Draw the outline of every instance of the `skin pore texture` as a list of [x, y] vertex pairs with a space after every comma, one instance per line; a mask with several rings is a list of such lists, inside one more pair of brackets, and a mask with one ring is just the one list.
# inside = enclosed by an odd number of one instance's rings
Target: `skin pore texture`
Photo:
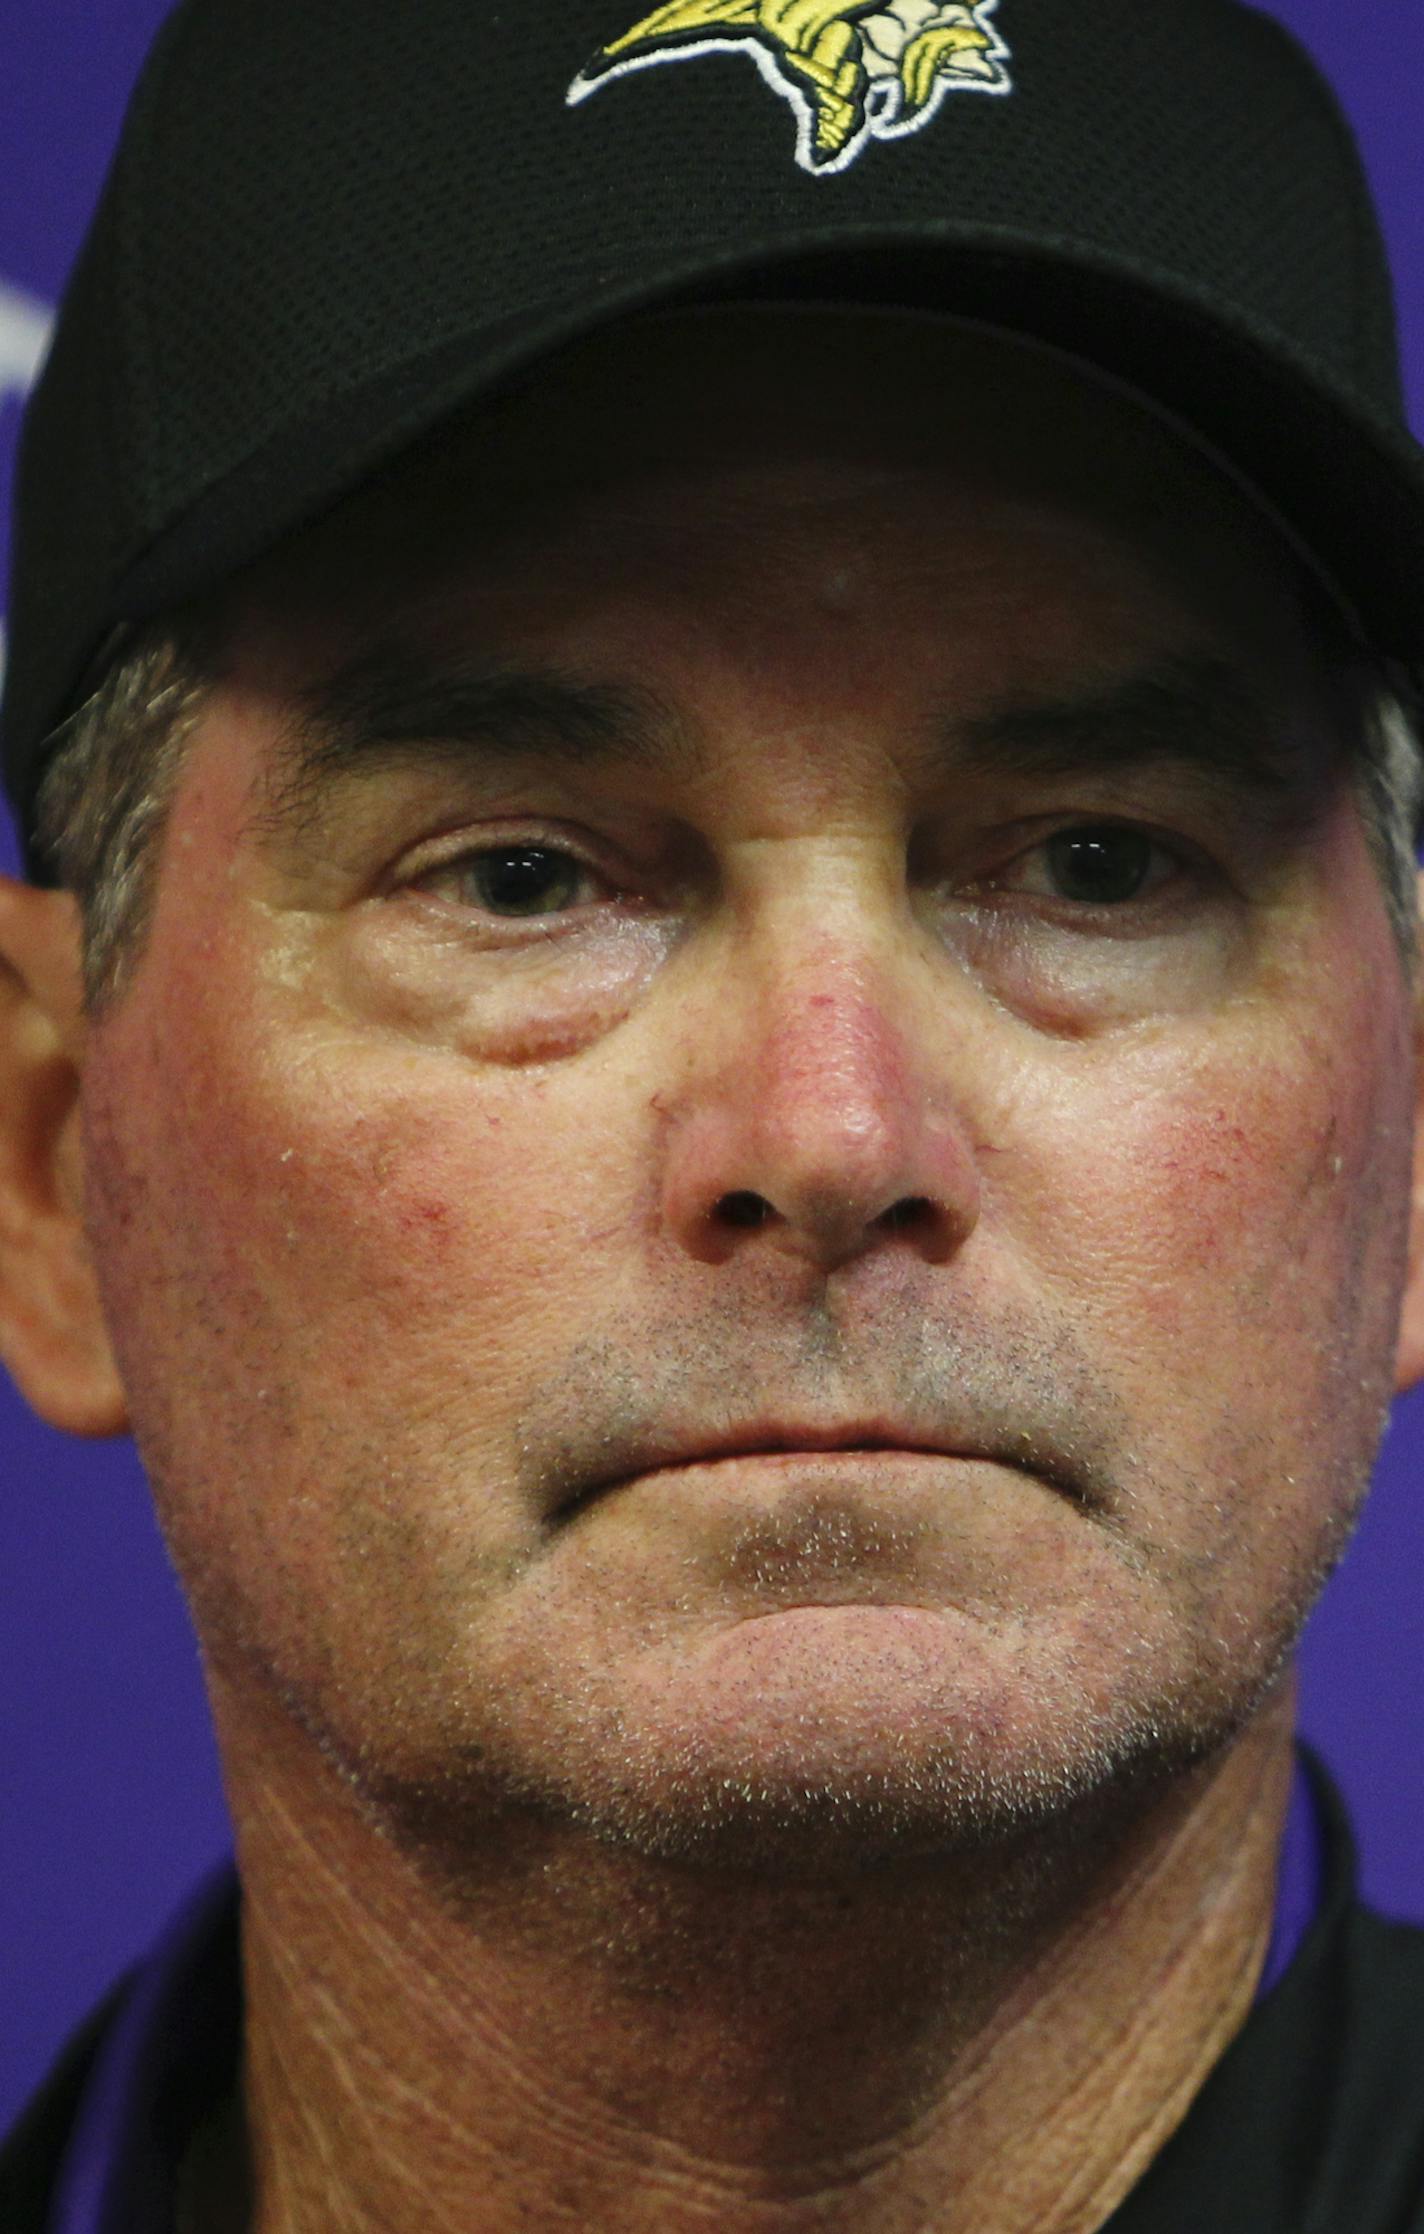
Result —
[[114, 1009], [83, 1025], [70, 903], [12, 890], [0, 932], [32, 1007], [9, 1006], [10, 1066], [53, 1018], [29, 1150], [7, 1150], [7, 1298], [16, 1288], [19, 1178], [51, 1137], [50, 1312], [5, 1302], [6, 1356], [42, 1410], [93, 1430], [131, 1419], [200, 1633], [242, 1866], [256, 2234], [501, 2234], [512, 2228], [783, 2234], [1089, 2234], [1136, 2182], [1247, 2015], [1265, 1954], [1291, 1760], [1294, 1642], [1359, 1510], [1394, 1380], [1412, 1378], [1414, 1015], [1285, 547], [1246, 501], [1129, 402], [1014, 344], [907, 317], [759, 310], [652, 319], [587, 344], [438, 438], [233, 588], [221, 674], [180, 780], [147, 948]]

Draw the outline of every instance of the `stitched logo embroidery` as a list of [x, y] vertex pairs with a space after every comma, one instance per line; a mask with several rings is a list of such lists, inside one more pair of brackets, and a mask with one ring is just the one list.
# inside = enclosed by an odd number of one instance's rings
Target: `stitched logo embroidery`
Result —
[[892, 140], [928, 125], [951, 90], [972, 90], [1004, 95], [1012, 90], [1006, 45], [990, 21], [998, 0], [873, 0], [854, 6], [831, 0], [668, 0], [598, 52], [569, 88], [569, 105], [579, 103], [608, 80], [653, 65], [721, 54], [748, 54], [772, 89], [791, 104], [798, 117], [796, 160], [806, 171], [824, 177], [850, 165], [870, 139]]

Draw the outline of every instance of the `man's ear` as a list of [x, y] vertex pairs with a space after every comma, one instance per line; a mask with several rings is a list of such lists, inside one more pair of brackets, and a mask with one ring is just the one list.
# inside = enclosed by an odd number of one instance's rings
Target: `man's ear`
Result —
[[44, 1420], [71, 1433], [95, 1436], [123, 1433], [128, 1424], [127, 1406], [111, 1349], [85, 1235], [79, 1089], [85, 1039], [79, 912], [73, 897], [0, 877], [0, 1353], [23, 1394]]
[[1419, 914], [1421, 955], [1417, 965], [1415, 1044], [1415, 1134], [1407, 1277], [1402, 1305], [1396, 1368], [1396, 1392], [1402, 1394], [1424, 1379], [1424, 871], [1419, 878]]

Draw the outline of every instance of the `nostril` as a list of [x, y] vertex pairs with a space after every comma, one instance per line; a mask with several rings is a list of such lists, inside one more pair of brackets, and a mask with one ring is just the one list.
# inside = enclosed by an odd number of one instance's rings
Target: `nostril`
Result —
[[918, 1196], [903, 1198], [893, 1204], [877, 1217], [875, 1224], [885, 1230], [896, 1232], [933, 1222], [936, 1210], [928, 1197]]
[[737, 1228], [754, 1228], [765, 1224], [771, 1214], [771, 1207], [763, 1197], [753, 1191], [741, 1190], [726, 1194], [717, 1203], [714, 1215], [723, 1224]]

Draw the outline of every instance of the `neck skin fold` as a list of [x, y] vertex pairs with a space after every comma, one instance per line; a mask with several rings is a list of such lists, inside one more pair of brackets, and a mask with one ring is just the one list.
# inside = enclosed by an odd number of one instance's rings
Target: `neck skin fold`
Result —
[[486, 1869], [453, 1897], [448, 1882], [390, 1842], [310, 1743], [274, 1705], [215, 1677], [214, 1698], [244, 1887], [246, 2106], [258, 2198], [255, 2234], [501, 2234], [517, 2228], [788, 2234], [1092, 2234], [1136, 2183], [1249, 2013], [1270, 1938], [1277, 1857], [1292, 1776], [1295, 1682], [1290, 1675], [1227, 1752], [1151, 1800], [1108, 1813], [1072, 1850], [906, 1865], [818, 1884], [719, 1879], [599, 1848], [566, 1828], [503, 1825]]

